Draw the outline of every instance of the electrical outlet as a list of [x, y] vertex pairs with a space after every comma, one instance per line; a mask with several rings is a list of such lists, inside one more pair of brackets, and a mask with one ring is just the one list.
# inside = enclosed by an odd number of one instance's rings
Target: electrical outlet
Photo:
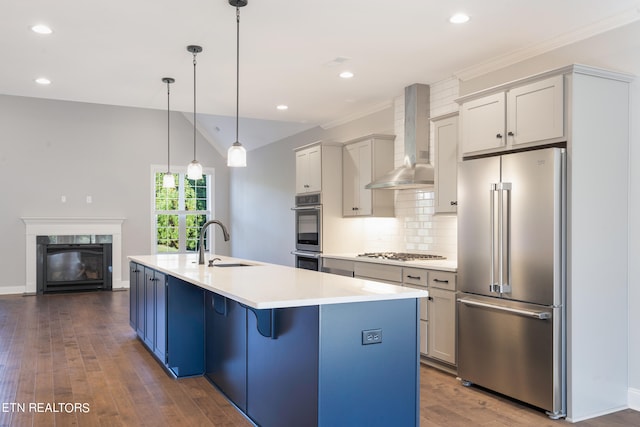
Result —
[[376, 344], [382, 342], [382, 329], [373, 329], [369, 330], [362, 330], [362, 345]]

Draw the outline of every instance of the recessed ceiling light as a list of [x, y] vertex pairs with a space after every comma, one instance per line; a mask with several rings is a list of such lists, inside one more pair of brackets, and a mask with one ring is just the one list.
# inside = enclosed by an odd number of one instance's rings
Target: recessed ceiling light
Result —
[[458, 13], [453, 15], [449, 18], [449, 23], [459, 24], [468, 22], [470, 18], [469, 15], [462, 13]]
[[31, 27], [31, 30], [36, 33], [46, 35], [50, 34], [54, 31], [48, 26], [43, 24], [39, 24]]
[[355, 75], [350, 71], [344, 71], [340, 73], [339, 76], [340, 77], [344, 79], [349, 79], [353, 77]]
[[35, 82], [41, 85], [48, 85], [52, 82], [50, 80], [44, 77], [40, 77], [40, 78], [35, 79]]
[[276, 106], [277, 109], [283, 111], [288, 109], [288, 106], [283, 104]]

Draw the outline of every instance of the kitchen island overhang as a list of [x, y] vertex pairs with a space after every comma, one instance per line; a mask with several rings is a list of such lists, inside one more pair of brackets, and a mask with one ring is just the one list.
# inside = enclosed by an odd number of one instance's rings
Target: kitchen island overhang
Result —
[[419, 408], [418, 298], [429, 296], [426, 291], [307, 270], [220, 256], [216, 263], [223, 265], [245, 265], [232, 267], [198, 265], [196, 255], [172, 255], [131, 256], [131, 322], [142, 341], [175, 377], [204, 375], [257, 425], [399, 425], [419, 425]]

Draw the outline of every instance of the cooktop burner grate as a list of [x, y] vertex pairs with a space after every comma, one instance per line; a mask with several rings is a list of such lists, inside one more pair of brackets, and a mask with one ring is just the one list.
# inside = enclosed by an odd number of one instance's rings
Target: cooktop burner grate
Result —
[[358, 257], [362, 257], [384, 259], [402, 261], [427, 260], [443, 260], [447, 258], [439, 255], [425, 254], [406, 253], [390, 252], [374, 252], [372, 253], [367, 253], [359, 254]]

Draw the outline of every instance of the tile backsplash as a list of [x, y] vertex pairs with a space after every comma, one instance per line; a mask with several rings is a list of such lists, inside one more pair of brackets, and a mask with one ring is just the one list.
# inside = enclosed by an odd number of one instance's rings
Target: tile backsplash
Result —
[[[365, 225], [367, 240], [365, 244], [367, 251], [392, 251], [439, 254], [451, 259], [457, 259], [457, 217], [453, 215], [434, 215], [434, 192], [416, 189], [396, 190], [395, 218], [367, 218]], [[454, 101], [458, 96], [459, 81], [455, 78], [450, 78], [430, 85], [430, 103], [431, 117], [435, 117], [457, 111], [458, 105]], [[397, 167], [402, 164], [404, 156], [404, 94], [394, 99], [394, 130], [396, 134], [394, 156], [394, 162]], [[430, 156], [433, 163], [433, 128], [431, 125], [430, 140]]]

